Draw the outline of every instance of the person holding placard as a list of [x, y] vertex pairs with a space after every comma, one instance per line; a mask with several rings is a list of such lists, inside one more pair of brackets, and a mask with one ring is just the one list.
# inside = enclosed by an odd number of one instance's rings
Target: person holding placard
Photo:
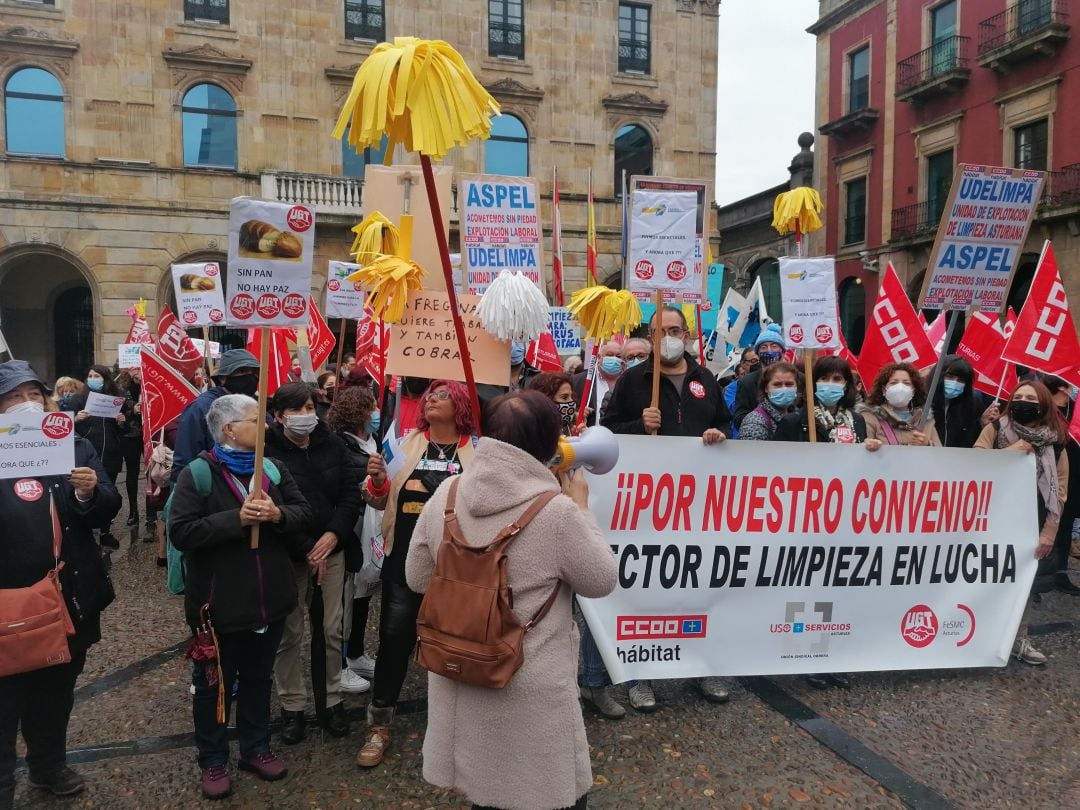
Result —
[[[81, 436], [74, 437], [75, 466], [70, 475], [0, 479], [0, 520], [5, 528], [0, 534], [0, 590], [27, 588], [41, 581], [54, 567], [53, 543], [59, 539], [59, 582], [74, 630], [67, 643], [70, 661], [0, 677], [0, 808], [11, 808], [13, 803], [17, 732], [22, 731], [31, 786], [63, 797], [81, 792], [86, 784], [81, 776], [66, 765], [66, 732], [74, 700], [74, 685], [84, 666], [87, 649], [101, 638], [100, 613], [115, 597], [92, 531], [108, 525], [121, 507], [121, 498], [105, 472], [90, 442]], [[44, 382], [25, 361], [13, 360], [0, 364], [0, 413], [40, 413], [54, 410]]]
[[[129, 516], [126, 523], [127, 527], [138, 527], [140, 515], [138, 503], [141, 463], [143, 454], [142, 415], [138, 406], [141, 394], [140, 369], [136, 367], [121, 371], [116, 380], [118, 389], [133, 403], [130, 415], [125, 421], [121, 435], [121, 443], [125, 474], [125, 486], [129, 508]], [[154, 539], [147, 534], [144, 542], [149, 542]]]
[[[814, 401], [811, 405], [816, 423], [817, 442], [839, 444], [863, 444], [871, 451], [879, 449], [882, 443], [880, 439], [868, 436], [866, 423], [863, 416], [856, 412], [857, 391], [854, 373], [847, 361], [838, 356], [825, 356], [818, 359], [813, 366], [812, 381], [814, 388]], [[773, 436], [775, 441], [809, 441], [808, 415], [809, 407], [805, 404], [782, 418]]]
[[878, 372], [866, 401], [859, 409], [865, 421], [868, 438], [875, 438], [889, 445], [924, 446], [942, 446], [932, 418], [922, 425], [923, 406], [926, 402], [926, 392], [925, 383], [917, 368], [907, 363], [893, 363], [885, 366]]

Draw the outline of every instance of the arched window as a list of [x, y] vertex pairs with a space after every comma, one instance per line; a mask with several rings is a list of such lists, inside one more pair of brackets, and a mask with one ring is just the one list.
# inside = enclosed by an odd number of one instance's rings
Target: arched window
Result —
[[386, 134], [382, 136], [381, 144], [377, 147], [367, 147], [358, 152], [348, 141], [348, 128], [342, 142], [342, 156], [343, 176], [364, 179], [367, 165], [380, 165], [384, 163], [388, 140]]
[[861, 349], [866, 330], [865, 312], [866, 301], [865, 287], [861, 279], [857, 277], [849, 277], [840, 283], [838, 294], [841, 328], [844, 338], [850, 350], [857, 355]]
[[203, 166], [236, 169], [237, 165], [237, 112], [236, 105], [230, 94], [216, 84], [198, 84], [185, 92], [182, 107], [184, 166]]
[[488, 174], [515, 176], [527, 176], [529, 172], [529, 142], [527, 129], [522, 121], [514, 115], [504, 114], [493, 118], [492, 123], [491, 134], [485, 145], [485, 154], [484, 171]]
[[39, 68], [25, 68], [12, 73], [5, 86], [6, 151], [10, 154], [38, 155], [64, 157], [64, 102], [61, 84], [51, 73]]
[[653, 142], [647, 131], [639, 125], [625, 125], [616, 132], [614, 143], [615, 158], [614, 163], [614, 184], [615, 196], [621, 196], [624, 169], [628, 182], [630, 177], [637, 175], [653, 175]]

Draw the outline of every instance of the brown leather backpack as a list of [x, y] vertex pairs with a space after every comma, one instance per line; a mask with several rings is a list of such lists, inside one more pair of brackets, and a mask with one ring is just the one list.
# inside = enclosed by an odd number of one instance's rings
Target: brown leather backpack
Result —
[[505, 687], [524, 662], [524, 637], [551, 609], [563, 583], [558, 582], [541, 609], [523, 626], [513, 612], [513, 594], [507, 580], [507, 548], [514, 539], [559, 492], [553, 491], [540, 494], [515, 521], [501, 530], [491, 542], [481, 547], [470, 546], [464, 540], [455, 510], [458, 478], [450, 484], [444, 515], [445, 523], [443, 539], [439, 547], [434, 571], [420, 609], [417, 624], [416, 662], [431, 672], [462, 683], [496, 689]]

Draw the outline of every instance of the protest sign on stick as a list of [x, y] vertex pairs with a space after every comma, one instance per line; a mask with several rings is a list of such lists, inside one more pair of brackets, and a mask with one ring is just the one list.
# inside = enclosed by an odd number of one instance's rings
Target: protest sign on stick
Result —
[[225, 319], [225, 308], [220, 265], [216, 262], [173, 264], [171, 270], [178, 317], [185, 328], [210, 326], [222, 324]]
[[46, 487], [37, 479], [47, 476], [69, 476], [75, 465], [74, 439], [75, 435], [72, 413], [62, 412], [46, 413], [12, 413], [0, 414], [0, 479], [25, 478], [15, 483], [15, 493], [22, 501], [36, 501], [46, 493]]
[[[712, 183], [706, 180], [667, 177], [635, 176], [630, 178], [629, 206], [624, 208], [623, 226], [625, 247], [624, 282], [629, 290], [634, 292], [640, 302], [645, 303], [653, 298], [653, 291], [659, 287], [665, 290], [664, 300], [672, 302], [681, 294], [683, 304], [700, 304], [706, 288], [705, 250], [706, 228], [712, 196]], [[667, 262], [653, 268], [657, 276], [671, 272], [680, 277], [685, 270], [685, 276], [678, 280], [684, 283], [677, 287], [657, 285], [638, 289], [635, 285], [641, 253], [635, 254], [633, 239], [635, 233], [643, 233], [643, 223], [634, 221], [635, 212], [634, 195], [640, 193], [651, 195], [689, 194], [694, 196], [695, 215], [693, 221], [694, 239], [691, 252], [686, 253], [686, 242], [679, 241], [679, 248], [687, 257], [682, 259], [675, 257], [673, 248]], [[647, 196], [646, 199], [662, 206], [663, 202], [656, 196]], [[670, 267], [671, 261], [682, 261], [685, 267]], [[661, 221], [669, 218], [667, 209], [662, 213], [658, 210]]]
[[543, 263], [542, 226], [540, 216], [538, 183], [532, 178], [458, 174], [462, 224], [462, 267], [470, 294], [483, 295], [491, 283], [503, 269], [520, 271], [539, 288], [543, 289], [542, 269]]

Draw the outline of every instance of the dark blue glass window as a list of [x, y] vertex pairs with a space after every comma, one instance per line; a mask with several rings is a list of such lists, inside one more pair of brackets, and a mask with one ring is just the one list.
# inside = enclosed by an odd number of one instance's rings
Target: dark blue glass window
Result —
[[184, 97], [182, 107], [184, 160], [185, 166], [203, 166], [229, 168], [237, 168], [237, 112], [235, 103], [229, 93], [214, 84], [199, 84], [188, 90]]

